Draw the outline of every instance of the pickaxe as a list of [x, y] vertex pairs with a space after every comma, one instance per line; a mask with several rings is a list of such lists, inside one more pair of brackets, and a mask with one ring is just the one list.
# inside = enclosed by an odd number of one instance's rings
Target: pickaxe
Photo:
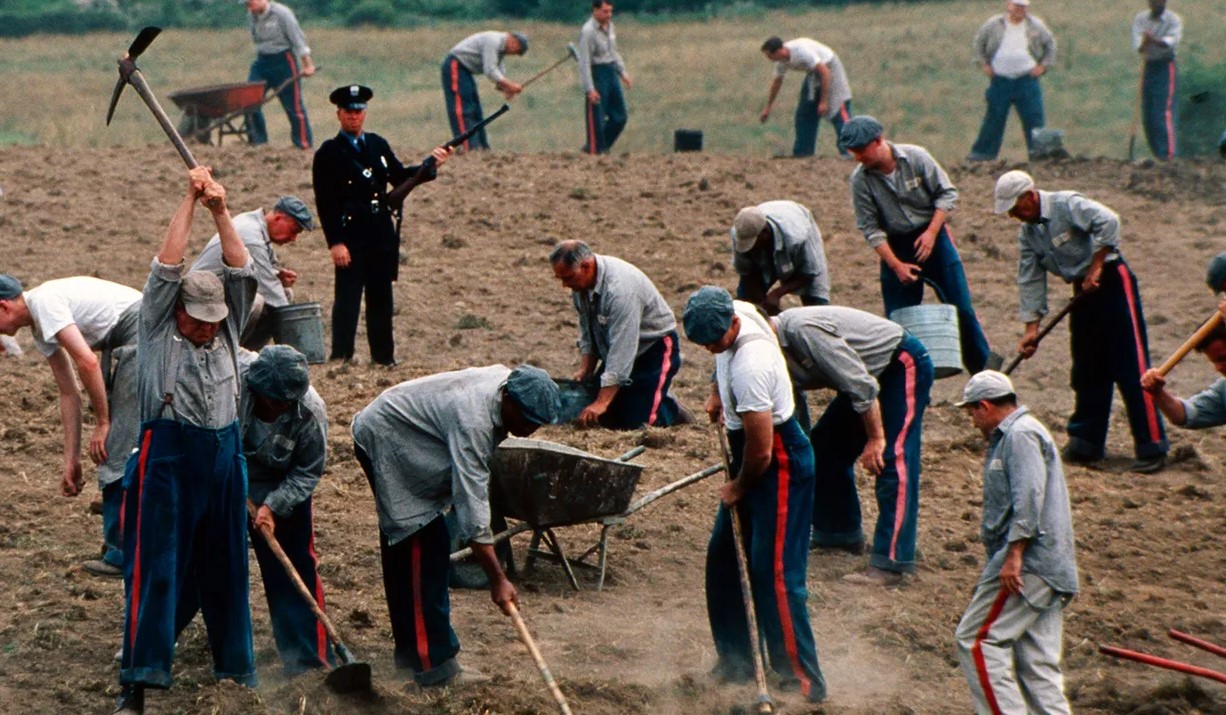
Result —
[[119, 79], [115, 86], [107, 113], [106, 121], [109, 125], [120, 96], [126, 84], [131, 84], [136, 90], [154, 115], [158, 122], [189, 168], [195, 168], [199, 165], [160, 105], [135, 63], [136, 58], [141, 55], [161, 32], [161, 27], [145, 27], [139, 33], [123, 56], [118, 59]]
[[[1163, 363], [1157, 368], [1158, 372], [1165, 377], [1182, 359], [1223, 323], [1222, 315], [1216, 310], [1192, 336], [1191, 336]], [[1207, 265], [1207, 285], [1215, 292], [1226, 290], [1226, 252], [1215, 255]]]
[[567, 54], [550, 66], [534, 75], [523, 83], [521, 87], [525, 88], [563, 64], [568, 60], [573, 59], [578, 60], [577, 49], [571, 42], [566, 45]]

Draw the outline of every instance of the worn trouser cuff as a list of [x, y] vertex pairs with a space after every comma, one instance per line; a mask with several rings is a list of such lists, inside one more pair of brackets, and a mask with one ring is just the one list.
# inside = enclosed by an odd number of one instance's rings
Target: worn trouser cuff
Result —
[[134, 667], [121, 670], [120, 685], [140, 685], [162, 689], [169, 689], [174, 681], [170, 673], [161, 669], [146, 667]]
[[439, 665], [424, 671], [414, 671], [413, 676], [414, 681], [421, 686], [426, 687], [437, 685], [458, 675], [461, 671], [461, 667], [455, 658], [450, 658]]
[[905, 574], [915, 573], [916, 565], [914, 561], [906, 562], [889, 559], [888, 557], [880, 554], [874, 553], [870, 555], [869, 565], [882, 570]]

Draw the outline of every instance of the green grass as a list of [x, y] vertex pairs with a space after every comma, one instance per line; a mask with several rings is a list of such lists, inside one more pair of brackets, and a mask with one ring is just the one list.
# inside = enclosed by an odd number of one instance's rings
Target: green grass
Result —
[[[618, 17], [619, 42], [636, 85], [628, 94], [631, 120], [618, 150], [636, 152], [669, 152], [675, 128], [703, 129], [707, 152], [766, 154], [787, 153], [791, 144], [791, 116], [801, 76], [789, 75], [770, 123], [757, 123], [771, 69], [757, 49], [767, 35], [811, 36], [835, 48], [850, 73], [856, 112], [876, 114], [894, 140], [924, 144], [946, 162], [964, 157], [978, 129], [986, 80], [971, 60], [970, 38], [986, 17], [1001, 10], [1003, 2], [968, 1], [930, 4], [864, 5], [800, 13], [748, 11], [705, 21], [643, 22]], [[0, 107], [0, 144], [26, 140], [72, 146], [140, 145], [163, 141], [159, 130], [132, 90], [126, 92], [111, 128], [103, 125], [117, 55], [132, 38], [118, 33], [66, 38], [44, 36], [0, 42], [0, 76], [5, 76], [11, 99]], [[388, 137], [396, 147], [423, 149], [449, 136], [439, 87], [438, 66], [449, 47], [469, 32], [513, 23], [446, 24], [409, 30], [306, 28], [321, 74], [306, 82], [307, 104], [317, 137], [331, 136], [337, 124], [326, 94], [337, 85], [359, 81], [376, 89], [367, 127]], [[1117, 0], [1080, 0], [1062, 3], [1037, 3], [1033, 10], [1047, 21], [1060, 43], [1056, 68], [1043, 80], [1048, 126], [1065, 130], [1067, 147], [1073, 154], [1124, 156], [1135, 97], [1138, 61], [1129, 44], [1129, 21], [1143, 3]], [[160, 98], [177, 89], [244, 80], [253, 51], [245, 27], [226, 31], [166, 31], [142, 58], [143, 71]], [[489, 132], [495, 149], [522, 152], [576, 150], [582, 142], [582, 103], [573, 66], [564, 66], [531, 87]], [[1172, 6], [1185, 17], [1184, 56], [1198, 55], [1201, 65], [1215, 67], [1226, 37], [1218, 0], [1183, 0]], [[525, 58], [507, 58], [509, 74], [520, 81], [555, 61], [579, 29], [572, 25], [517, 23], [532, 36], [532, 52]], [[1016, 117], [1010, 118], [1003, 157], [1021, 160], [1025, 154]], [[288, 126], [277, 104], [268, 105], [272, 141], [288, 144]], [[832, 129], [823, 123], [818, 143], [821, 156], [834, 156]], [[488, 110], [502, 100], [482, 79], [483, 100]], [[162, 101], [173, 118], [179, 111], [166, 99]]]

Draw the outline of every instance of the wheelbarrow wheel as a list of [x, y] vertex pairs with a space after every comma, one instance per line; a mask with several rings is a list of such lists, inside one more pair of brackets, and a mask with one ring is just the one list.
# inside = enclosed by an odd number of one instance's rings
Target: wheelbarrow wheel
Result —
[[177, 128], [181, 136], [191, 141], [202, 144], [210, 144], [210, 132], [200, 132], [199, 130], [208, 124], [201, 120], [196, 114], [185, 112], [181, 117]]

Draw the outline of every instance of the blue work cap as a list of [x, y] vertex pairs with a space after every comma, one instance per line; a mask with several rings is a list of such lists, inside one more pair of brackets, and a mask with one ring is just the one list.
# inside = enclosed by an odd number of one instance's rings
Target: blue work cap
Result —
[[0, 274], [0, 300], [11, 300], [16, 298], [22, 294], [23, 290], [22, 283], [10, 275], [4, 274]]
[[271, 345], [263, 348], [247, 372], [247, 385], [251, 391], [270, 400], [285, 402], [298, 402], [309, 388], [309, 375], [306, 357], [289, 345]]
[[1215, 292], [1219, 292], [1226, 291], [1226, 252], [1222, 252], [1214, 256], [1207, 265], [1207, 282], [1211, 290]]
[[883, 128], [879, 121], [870, 115], [860, 115], [852, 118], [845, 123], [839, 134], [839, 143], [842, 148], [851, 149], [861, 149], [882, 136]]
[[690, 295], [683, 312], [683, 326], [689, 340], [700, 345], [710, 345], [719, 341], [731, 326], [734, 310], [732, 297], [725, 289], [714, 286], [704, 286]]
[[530, 365], [520, 365], [511, 372], [506, 385], [506, 392], [520, 409], [525, 419], [538, 425], [553, 424], [557, 422], [561, 412], [561, 401], [559, 388], [544, 370]]

